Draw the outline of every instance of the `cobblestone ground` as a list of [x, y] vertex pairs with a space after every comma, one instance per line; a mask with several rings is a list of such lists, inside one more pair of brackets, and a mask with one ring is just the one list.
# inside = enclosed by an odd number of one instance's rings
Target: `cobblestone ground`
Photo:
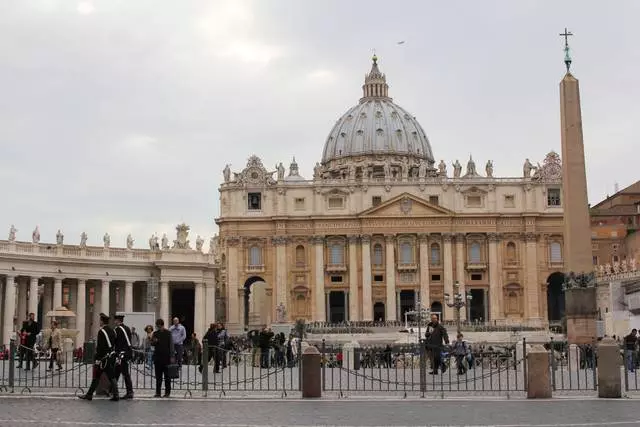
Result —
[[540, 401], [512, 400], [430, 400], [426, 399], [392, 400], [361, 399], [331, 400], [223, 400], [138, 399], [133, 401], [110, 402], [104, 399], [86, 402], [75, 399], [15, 398], [0, 398], [0, 425], [4, 427], [44, 427], [111, 426], [134, 427], [158, 426], [162, 427], [279, 426], [459, 426], [466, 425], [508, 427], [524, 426], [531, 427], [566, 427], [632, 426], [640, 424], [637, 414], [637, 401], [629, 400], [561, 399]]

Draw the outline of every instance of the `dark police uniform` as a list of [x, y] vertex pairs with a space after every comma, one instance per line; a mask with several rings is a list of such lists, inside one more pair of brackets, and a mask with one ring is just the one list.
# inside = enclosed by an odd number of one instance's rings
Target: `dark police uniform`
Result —
[[105, 374], [110, 384], [111, 401], [115, 401], [119, 400], [119, 396], [115, 374], [116, 355], [114, 350], [117, 337], [115, 332], [112, 328], [108, 326], [109, 317], [103, 314], [100, 315], [101, 321], [106, 324], [98, 331], [93, 370], [93, 379], [89, 389], [85, 395], [78, 397], [85, 400], [92, 400], [93, 395], [97, 388], [102, 375]]
[[[126, 388], [126, 392], [125, 399], [129, 399], [133, 397], [133, 388], [130, 373], [130, 364], [133, 355], [132, 352], [131, 340], [132, 334], [130, 328], [122, 323], [121, 325], [115, 327], [116, 338], [115, 343], [115, 350], [119, 359], [119, 364], [116, 365], [115, 380], [118, 381], [121, 374], [123, 376]], [[125, 316], [115, 316], [114, 318], [122, 321]]]

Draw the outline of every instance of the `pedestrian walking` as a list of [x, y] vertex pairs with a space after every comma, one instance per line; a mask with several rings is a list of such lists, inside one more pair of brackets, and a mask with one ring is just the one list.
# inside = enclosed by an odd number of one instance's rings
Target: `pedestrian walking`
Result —
[[429, 374], [437, 376], [439, 368], [441, 368], [443, 375], [446, 371], [447, 367], [443, 362], [441, 353], [445, 344], [449, 345], [449, 337], [446, 329], [439, 321], [438, 314], [432, 314], [430, 323], [427, 326], [427, 330], [425, 334], [425, 341], [427, 346], [427, 350], [431, 353], [432, 370]]
[[163, 319], [157, 319], [156, 324], [157, 330], [153, 333], [151, 342], [154, 347], [154, 362], [156, 381], [156, 392], [154, 397], [160, 397], [163, 379], [165, 386], [165, 393], [163, 397], [170, 397], [171, 389], [171, 379], [169, 376], [169, 365], [175, 362], [175, 348], [172, 334], [169, 330], [165, 328], [165, 324]]
[[111, 401], [119, 401], [119, 396], [115, 374], [115, 370], [116, 356], [115, 351], [116, 333], [109, 325], [109, 316], [100, 312], [100, 329], [97, 336], [97, 342], [94, 359], [93, 374], [93, 380], [86, 394], [79, 396], [80, 399], [91, 401], [99, 384], [101, 376], [105, 374], [110, 384], [110, 389]]
[[115, 349], [118, 359], [115, 375], [116, 381], [118, 381], [121, 374], [124, 379], [126, 389], [126, 393], [123, 399], [133, 399], [133, 389], [130, 371], [130, 364], [133, 358], [133, 349], [131, 340], [132, 336], [132, 332], [128, 326], [124, 324], [124, 315], [115, 315], [114, 318], [116, 336]]
[[187, 339], [186, 330], [182, 324], [181, 325], [178, 317], [173, 317], [173, 325], [169, 329], [172, 337], [173, 343], [175, 350], [175, 354], [176, 362], [179, 368], [181, 368], [183, 362], [184, 352], [184, 341]]
[[57, 321], [53, 320], [51, 323], [51, 330], [50, 335], [48, 341], [47, 347], [51, 352], [49, 363], [48, 370], [53, 370], [54, 360], [57, 365], [57, 370], [62, 370], [62, 365], [60, 361], [59, 352], [63, 347], [62, 339], [62, 335]]

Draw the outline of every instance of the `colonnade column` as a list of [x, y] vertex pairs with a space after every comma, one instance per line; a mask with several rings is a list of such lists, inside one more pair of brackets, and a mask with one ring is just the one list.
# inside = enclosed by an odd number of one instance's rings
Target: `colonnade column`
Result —
[[[445, 233], [443, 236], [443, 245], [444, 283], [444, 293], [453, 296], [453, 273], [452, 250], [452, 243], [453, 235], [449, 233]], [[442, 315], [445, 320], [453, 320], [454, 316], [453, 309], [447, 306], [447, 304], [443, 302], [443, 311]]]
[[124, 306], [124, 312], [128, 313], [133, 312], [133, 282], [131, 281], [126, 281], [125, 283]]
[[[53, 310], [55, 310], [62, 306], [63, 299], [62, 296], [62, 279], [60, 278], [55, 278], [54, 280], [53, 299]], [[108, 311], [104, 312], [108, 314]]]
[[501, 274], [498, 261], [498, 236], [495, 232], [488, 235], [489, 247], [489, 281], [490, 285], [489, 290], [489, 298], [490, 316], [488, 320], [493, 321], [500, 320], [503, 316], [502, 291], [500, 286], [502, 281], [500, 275]]
[[314, 292], [315, 308], [313, 318], [314, 321], [326, 321], [326, 309], [324, 283], [325, 278], [324, 269], [324, 236], [315, 236], [313, 240], [315, 248], [315, 258], [314, 263], [315, 269]]
[[201, 339], [207, 328], [205, 326], [205, 307], [206, 303], [204, 290], [204, 286], [202, 282], [195, 282], [194, 286], [195, 288], [194, 297], [195, 295], [194, 320], [194, 332], [196, 332]]
[[[83, 279], [79, 279], [77, 285], [77, 295], [76, 299], [77, 303], [76, 310], [76, 329], [78, 330], [78, 334], [76, 340], [76, 348], [82, 346], [85, 341], [85, 333], [86, 325], [85, 327], [86, 315], [86, 281]], [[37, 286], [37, 278], [36, 280], [36, 288]]]
[[14, 326], [15, 304], [16, 289], [15, 284], [15, 276], [6, 276], [5, 293], [4, 313], [3, 334], [3, 345], [9, 346], [11, 338], [13, 338]]
[[39, 279], [36, 277], [31, 277], [30, 281], [29, 294], [28, 309], [29, 313], [34, 313], [35, 315], [36, 321], [38, 321], [38, 283]]
[[529, 309], [527, 317], [530, 321], [537, 322], [541, 322], [539, 302], [540, 286], [538, 282], [537, 261], [537, 235], [534, 233], [525, 233], [526, 250], [525, 281], [526, 305]]
[[423, 306], [429, 308], [430, 306], [430, 274], [429, 267], [430, 263], [429, 256], [429, 251], [428, 234], [424, 233], [418, 234], [419, 245], [420, 287], [419, 291], [420, 301]]
[[358, 271], [357, 254], [358, 236], [353, 235], [349, 237], [349, 288], [348, 307], [348, 316], [345, 317], [351, 321], [356, 321], [360, 320], [358, 301]]
[[238, 247], [240, 243], [240, 238], [236, 237], [230, 237], [226, 239], [227, 253], [227, 323], [236, 328], [240, 326], [240, 317], [238, 272]]
[[204, 325], [206, 329], [208, 323], [216, 322], [216, 288], [215, 279], [213, 280], [209, 280], [205, 282], [206, 301], [204, 313], [205, 322]]
[[[271, 287], [275, 290], [276, 297], [271, 306], [270, 314], [273, 318], [276, 307], [282, 303], [287, 309], [287, 311], [290, 310], [286, 293], [287, 285], [287, 273], [286, 248], [287, 238], [284, 236], [274, 236], [272, 239], [272, 243], [275, 247], [276, 251], [275, 264], [275, 273], [276, 281], [275, 286]], [[278, 321], [277, 316], [275, 321]]]
[[370, 249], [371, 236], [367, 235], [361, 236], [362, 250], [362, 268], [363, 272], [362, 289], [362, 321], [373, 321], [372, 283], [371, 258], [371, 247]]
[[169, 311], [169, 283], [166, 281], [162, 281], [159, 283], [160, 287], [160, 317], [164, 320], [166, 328], [171, 325], [171, 321]]
[[396, 286], [395, 249], [394, 244], [395, 240], [395, 236], [391, 235], [387, 235], [386, 237], [386, 320], [391, 321], [396, 321]]
[[101, 285], [101, 301], [100, 312], [110, 316], [110, 280], [102, 280]]
[[22, 322], [26, 318], [26, 314], [28, 311], [27, 300], [27, 296], [28, 286], [25, 278], [19, 278], [17, 286], [17, 310], [16, 315], [18, 322]]

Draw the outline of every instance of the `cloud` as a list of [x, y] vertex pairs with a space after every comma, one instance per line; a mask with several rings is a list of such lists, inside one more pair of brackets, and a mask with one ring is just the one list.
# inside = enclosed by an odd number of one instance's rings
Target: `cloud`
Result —
[[89, 1], [80, 1], [77, 6], [77, 10], [78, 14], [83, 15], [89, 15], [94, 13], [95, 11], [95, 7], [93, 3]]

